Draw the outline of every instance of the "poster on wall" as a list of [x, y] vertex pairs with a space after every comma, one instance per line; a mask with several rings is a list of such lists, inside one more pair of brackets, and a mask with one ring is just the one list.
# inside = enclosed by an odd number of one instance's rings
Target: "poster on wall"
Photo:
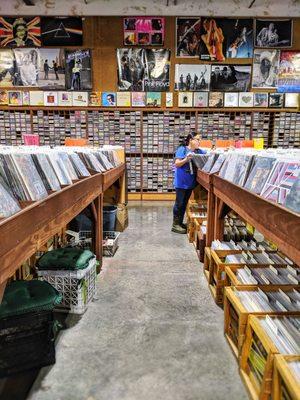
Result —
[[283, 92], [300, 92], [300, 51], [281, 51], [280, 58], [278, 80], [278, 91]]
[[0, 87], [11, 86], [13, 86], [15, 81], [15, 77], [14, 72], [15, 72], [14, 65], [14, 55], [12, 50], [7, 49], [5, 50], [0, 50]]
[[201, 38], [201, 18], [195, 17], [189, 17], [191, 18], [183, 17], [178, 17], [176, 20], [176, 57], [188, 58], [189, 57], [199, 57], [200, 44]]
[[22, 17], [16, 18], [4, 17], [0, 17], [0, 47], [30, 47], [37, 46], [37, 47], [41, 45], [41, 38], [40, 17]]
[[75, 90], [92, 90], [92, 79], [91, 56], [91, 49], [83, 49], [81, 50], [74, 50], [76, 51], [68, 50], [65, 51], [65, 60], [66, 68], [65, 73], [66, 85], [66, 89]]
[[38, 78], [40, 62], [40, 56], [39, 49], [33, 48], [23, 48], [21, 49], [15, 49], [13, 50], [15, 57], [16, 68], [15, 73], [15, 86], [38, 86]]
[[128, 17], [123, 19], [123, 23], [124, 45], [148, 45], [161, 46], [164, 44], [165, 26], [165, 19], [162, 17]]
[[170, 87], [170, 58], [171, 52], [167, 49], [145, 49], [145, 65], [144, 88], [145, 91], [160, 92], [168, 91]]
[[41, 38], [43, 46], [82, 46], [83, 42], [83, 38], [82, 17], [41, 17]]
[[117, 50], [118, 76], [118, 87], [120, 91], [142, 91], [143, 89], [144, 71], [145, 59], [145, 54], [143, 49], [131, 48], [122, 48]]
[[201, 39], [199, 45], [199, 56], [200, 60], [217, 61], [224, 61], [226, 57], [229, 58], [251, 58], [253, 51], [253, 20], [251, 19], [211, 18], [202, 18], [201, 28]]
[[224, 64], [220, 65], [212, 65], [211, 70], [210, 89], [211, 91], [240, 92], [244, 92], [249, 91], [250, 86], [251, 74], [251, 65], [227, 65]]
[[39, 50], [40, 56], [40, 62], [38, 78], [38, 86], [42, 88], [61, 89], [65, 89], [65, 55], [63, 49], [50, 49], [42, 48]]
[[267, 50], [255, 49], [253, 59], [253, 69], [252, 88], [275, 88], [277, 85], [277, 79], [279, 63], [279, 58], [280, 50]]
[[223, 31], [225, 36], [226, 54], [226, 58], [251, 58], [253, 55], [253, 19], [224, 19], [222, 23], [223, 25]]
[[175, 90], [186, 91], [207, 91], [209, 90], [211, 70], [211, 66], [207, 64], [175, 64]]
[[292, 19], [277, 19], [273, 20], [269, 19], [255, 19], [255, 47], [262, 48], [282, 48], [291, 47], [293, 42], [293, 23]]
[[125, 48], [121, 49], [117, 49], [118, 75], [118, 87], [120, 91], [155, 91], [160, 92], [169, 90], [170, 84], [170, 50], [164, 49], [140, 49], [132, 48], [130, 49]]

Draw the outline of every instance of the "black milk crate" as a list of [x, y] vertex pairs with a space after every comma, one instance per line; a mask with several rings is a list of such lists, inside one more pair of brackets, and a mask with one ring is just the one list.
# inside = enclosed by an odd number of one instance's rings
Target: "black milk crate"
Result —
[[54, 330], [55, 324], [52, 310], [39, 312], [29, 313], [0, 319], [0, 378], [7, 377], [25, 371], [50, 365], [55, 363], [55, 348], [54, 344], [55, 336]]

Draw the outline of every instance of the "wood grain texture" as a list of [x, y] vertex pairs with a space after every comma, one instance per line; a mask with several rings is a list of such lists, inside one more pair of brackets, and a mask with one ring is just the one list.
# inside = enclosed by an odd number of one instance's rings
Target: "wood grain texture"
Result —
[[106, 191], [114, 182], [120, 178], [121, 178], [124, 173], [125, 169], [125, 164], [123, 164], [118, 167], [113, 169], [113, 170], [108, 171], [103, 174], [103, 191]]
[[300, 244], [299, 240], [300, 234], [300, 216], [284, 208], [277, 204], [269, 202], [261, 197], [254, 194], [219, 177], [214, 175], [213, 180], [213, 190], [216, 197], [227, 205], [264, 235], [268, 239], [274, 242], [278, 247], [282, 251], [297, 264], [300, 265]]

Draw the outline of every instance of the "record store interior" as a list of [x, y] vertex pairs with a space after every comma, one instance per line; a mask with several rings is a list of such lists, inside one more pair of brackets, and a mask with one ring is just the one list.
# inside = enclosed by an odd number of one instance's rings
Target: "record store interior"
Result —
[[0, 0], [0, 400], [300, 400], [300, 0]]

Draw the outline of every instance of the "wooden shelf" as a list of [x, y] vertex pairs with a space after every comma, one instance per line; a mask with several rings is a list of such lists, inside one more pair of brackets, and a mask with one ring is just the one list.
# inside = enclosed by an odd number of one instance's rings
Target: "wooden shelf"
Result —
[[18, 213], [10, 217], [0, 221], [0, 235], [1, 239], [0, 254], [0, 287], [11, 277], [21, 264], [34, 254], [44, 243], [63, 228], [76, 216], [89, 205], [94, 201], [94, 218], [96, 222], [95, 230], [96, 248], [97, 257], [101, 259], [102, 227], [102, 212], [103, 190], [111, 185], [124, 174], [125, 166], [124, 164], [103, 174], [98, 173], [92, 176], [78, 181], [71, 185], [66, 187], [61, 190], [50, 195], [46, 199], [33, 203]]
[[[300, 265], [300, 244], [299, 240], [300, 234], [300, 216], [297, 214], [275, 203], [273, 203], [247, 190], [221, 178], [213, 174], [212, 183], [213, 181], [213, 192], [217, 200], [225, 205], [229, 206], [233, 210], [242, 218], [252, 225], [268, 239], [274, 242], [282, 252], [283, 252], [297, 264]], [[219, 209], [219, 220], [223, 214]], [[215, 232], [218, 232], [218, 227], [215, 226]]]
[[212, 175], [209, 174], [203, 171], [199, 170], [198, 169], [197, 176], [197, 180], [199, 184], [207, 190], [209, 190], [212, 183]]
[[103, 191], [105, 191], [117, 180], [122, 176], [125, 170], [125, 164], [123, 164], [118, 167], [113, 169], [113, 170], [108, 171], [103, 174]]

